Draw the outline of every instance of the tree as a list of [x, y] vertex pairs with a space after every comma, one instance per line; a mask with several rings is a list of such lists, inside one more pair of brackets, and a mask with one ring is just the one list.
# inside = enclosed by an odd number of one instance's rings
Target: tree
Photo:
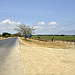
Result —
[[9, 33], [5, 32], [1, 35], [4, 37], [10, 37], [12, 35]]
[[18, 27], [14, 29], [16, 30], [20, 33], [25, 37], [25, 39], [31, 35], [32, 35], [32, 34], [34, 30], [32, 26], [32, 28], [28, 26], [24, 25], [26, 24], [22, 24], [18, 26], [16, 26]]
[[21, 33], [17, 33], [17, 36], [21, 37]]
[[1, 33], [0, 36], [1, 37], [2, 37]]
[[51, 40], [52, 41], [54, 41], [54, 35]]

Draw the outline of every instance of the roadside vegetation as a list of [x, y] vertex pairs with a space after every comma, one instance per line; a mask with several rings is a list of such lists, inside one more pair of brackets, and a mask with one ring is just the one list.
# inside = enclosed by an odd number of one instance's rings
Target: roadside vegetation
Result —
[[3, 32], [5, 33], [0, 34], [0, 40], [8, 38], [17, 36], [21, 37], [23, 36], [19, 33], [12, 34], [7, 32]]
[[26, 41], [24, 37], [19, 37], [19, 40], [23, 40], [22, 41], [25, 45], [29, 47], [29, 46], [36, 47], [42, 47], [55, 48], [61, 48], [65, 49], [66, 48], [70, 48], [68, 44], [60, 42], [54, 41], [42, 41], [33, 39], [27, 38], [27, 39]]
[[51, 35], [47, 36], [43, 35], [45, 36], [37, 35], [39, 36], [36, 35], [31, 37], [34, 39], [40, 40], [44, 40], [51, 41], [49, 40], [54, 41], [52, 40], [59, 41], [66, 41], [75, 42], [75, 36], [73, 35], [69, 36], [71, 35], [63, 35], [65, 36], [60, 35], [56, 36], [54, 34], [54, 36], [52, 35], [50, 36]]
[[14, 29], [19, 32], [20, 34], [21, 32], [21, 34], [25, 39], [26, 41], [27, 39], [28, 38], [32, 37], [32, 35], [34, 30], [33, 27], [28, 26], [24, 24], [21, 24]]

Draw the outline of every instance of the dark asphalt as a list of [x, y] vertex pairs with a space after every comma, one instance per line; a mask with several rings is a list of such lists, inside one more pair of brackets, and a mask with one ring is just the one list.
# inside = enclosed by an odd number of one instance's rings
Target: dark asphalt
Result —
[[0, 75], [24, 75], [24, 71], [22, 70], [24, 70], [23, 66], [23, 62], [22, 62], [20, 54], [18, 48], [19, 44], [18, 41], [18, 37], [12, 37], [14, 38], [3, 39], [5, 40], [0, 40]]
[[6, 48], [7, 47], [9, 47], [15, 44], [15, 43], [18, 38], [19, 37], [12, 37], [14, 38], [3, 39], [5, 40], [0, 40], [0, 48], [2, 46]]

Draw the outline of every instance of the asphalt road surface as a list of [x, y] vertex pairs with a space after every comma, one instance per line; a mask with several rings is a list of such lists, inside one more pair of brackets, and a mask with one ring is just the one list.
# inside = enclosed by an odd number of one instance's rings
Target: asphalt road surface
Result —
[[0, 40], [0, 75], [24, 75], [24, 70], [23, 63], [21, 58], [20, 53], [18, 49], [19, 47], [18, 38], [16, 37], [12, 38], [7, 38], [9, 39]]

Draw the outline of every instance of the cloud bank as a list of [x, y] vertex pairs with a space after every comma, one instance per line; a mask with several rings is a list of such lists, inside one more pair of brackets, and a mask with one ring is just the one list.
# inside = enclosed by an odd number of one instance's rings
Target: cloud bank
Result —
[[3, 24], [7, 24], [5, 25], [9, 24], [12, 25], [12, 24], [16, 25], [21, 24], [20, 22], [16, 22], [9, 20], [11, 19], [7, 19], [5, 20], [1, 22], [0, 21], [0, 25]]
[[[65, 30], [65, 27], [62, 26], [61, 28], [56, 22], [53, 22], [53, 21], [48, 24], [47, 22], [47, 24], [43, 21], [42, 21], [37, 24], [39, 25], [34, 26], [35, 32], [35, 34], [57, 34], [57, 33], [62, 31]], [[2, 20], [4, 21], [0, 22], [0, 34], [4, 32], [15, 33], [17, 32], [13, 29], [16, 27], [16, 26], [22, 24], [19, 22], [12, 21], [9, 19], [5, 19], [7, 20]]]
[[15, 32], [14, 29], [17, 25], [22, 24], [19, 22], [12, 21], [9, 19], [5, 19], [7, 20], [2, 20], [4, 21], [0, 22], [0, 33], [7, 32], [14, 33]]

